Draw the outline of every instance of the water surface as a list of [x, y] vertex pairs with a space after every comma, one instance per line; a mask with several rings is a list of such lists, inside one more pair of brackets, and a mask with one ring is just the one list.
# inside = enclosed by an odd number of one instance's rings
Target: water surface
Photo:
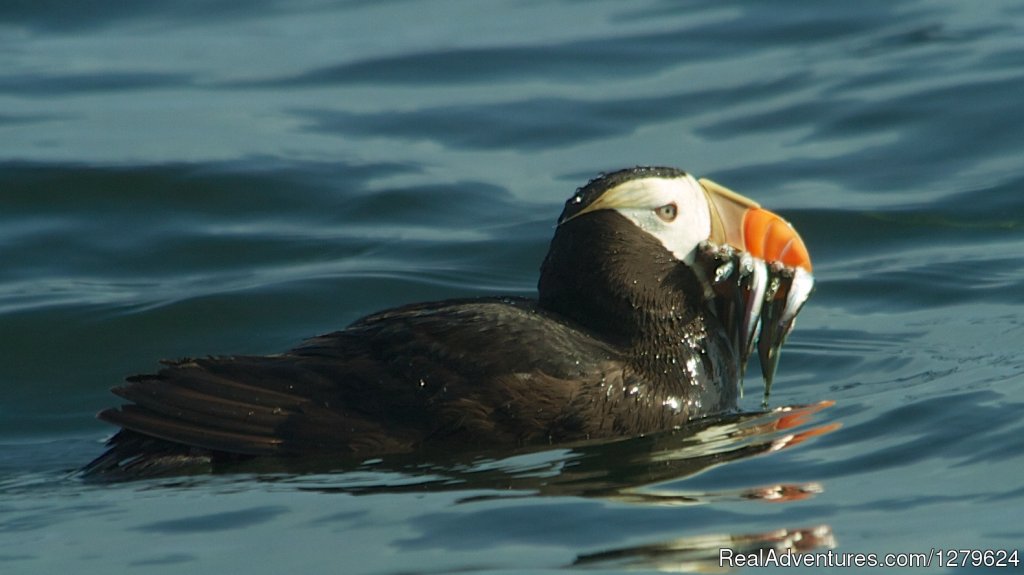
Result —
[[[0, 385], [0, 570], [13, 573], [130, 571], [405, 573], [559, 571], [570, 567], [699, 570], [716, 564], [719, 546], [756, 549], [778, 546], [881, 554], [947, 548], [1020, 548], [1024, 457], [1021, 389], [1024, 382], [1024, 276], [1023, 53], [1020, 42], [1024, 10], [1009, 0], [970, 4], [949, 1], [832, 3], [523, 1], [221, 2], [174, 3], [18, 2], [0, 6]], [[812, 251], [818, 288], [784, 352], [771, 404], [813, 407], [746, 420], [716, 422], [692, 437], [680, 434], [532, 453], [496, 453], [445, 461], [372, 461], [357, 469], [250, 470], [243, 474], [107, 485], [84, 484], [70, 473], [100, 453], [110, 429], [92, 416], [116, 400], [107, 390], [126, 374], [154, 369], [159, 358], [224, 353], [273, 353], [389, 305], [467, 295], [530, 295], [562, 201], [593, 174], [635, 164], [671, 164], [716, 179], [793, 220]], [[756, 410], [761, 395], [750, 392], [743, 406]]]

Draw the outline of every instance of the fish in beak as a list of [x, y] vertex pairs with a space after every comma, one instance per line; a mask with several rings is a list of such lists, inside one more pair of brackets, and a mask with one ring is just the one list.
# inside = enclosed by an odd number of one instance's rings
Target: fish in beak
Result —
[[794, 326], [796, 316], [813, 291], [814, 283], [811, 260], [805, 244], [791, 224], [776, 214], [763, 208], [755, 202], [708, 179], [700, 179], [699, 183], [705, 192], [711, 214], [711, 233], [706, 242], [699, 247], [696, 260], [712, 285], [714, 308], [725, 326], [734, 326], [733, 337], [735, 348], [741, 351], [743, 370], [756, 344], [765, 385], [764, 402], [766, 406], [779, 360], [781, 348]]

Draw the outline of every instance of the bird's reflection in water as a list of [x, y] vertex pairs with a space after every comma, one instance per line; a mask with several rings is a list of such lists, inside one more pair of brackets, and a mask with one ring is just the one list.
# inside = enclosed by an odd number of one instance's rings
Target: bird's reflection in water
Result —
[[[463, 491], [474, 493], [458, 500], [462, 504], [518, 497], [555, 496], [589, 497], [641, 505], [688, 506], [724, 502], [790, 502], [814, 497], [825, 489], [818, 483], [767, 484], [717, 491], [688, 491], [671, 485], [711, 467], [793, 447], [807, 439], [834, 431], [840, 423], [815, 423], [816, 413], [832, 405], [832, 401], [814, 404], [779, 408], [766, 412], [732, 414], [705, 419], [669, 433], [610, 442], [577, 445], [502, 457], [478, 456], [471, 461], [418, 456], [419, 461], [394, 459], [372, 460], [343, 470], [322, 461], [289, 461], [286, 470], [261, 460], [258, 468], [238, 468], [278, 487], [303, 491], [357, 495], [418, 492]], [[711, 534], [685, 537], [633, 547], [610, 549], [579, 556], [572, 566], [591, 568], [638, 568], [677, 571], [719, 571], [719, 551], [725, 547], [744, 554], [771, 549], [798, 553], [835, 546], [834, 538], [828, 525], [812, 526], [785, 526], [763, 533]]]
[[764, 554], [773, 549], [778, 554], [787, 552], [802, 553], [836, 546], [830, 527], [823, 525], [804, 529], [781, 529], [763, 533], [734, 535], [704, 535], [680, 538], [660, 543], [612, 550], [579, 556], [572, 566], [590, 568], [647, 569], [665, 572], [725, 572], [730, 570], [728, 562], [722, 562], [721, 549], [730, 549], [736, 554]]
[[[643, 478], [642, 459], [646, 459], [650, 469], [658, 469], [657, 473], [647, 474], [647, 484], [611, 484], [591, 493], [619, 500], [647, 504], [671, 505], [694, 504], [744, 499], [771, 502], [783, 502], [807, 499], [823, 491], [822, 485], [815, 483], [762, 485], [732, 491], [681, 493], [659, 488], [658, 484], [682, 479], [714, 465], [789, 448], [815, 436], [826, 434], [838, 428], [838, 423], [809, 425], [815, 413], [830, 406], [830, 401], [812, 405], [781, 408], [765, 413], [735, 415], [700, 424], [702, 428], [680, 438], [674, 437], [684, 430], [657, 438], [653, 450], [644, 456], [630, 458], [636, 479]], [[636, 546], [616, 548], [578, 556], [572, 566], [579, 568], [624, 569], [647, 569], [665, 572], [714, 572], [730, 570], [721, 561], [721, 551], [728, 548], [736, 554], [748, 554], [768, 551], [802, 553], [836, 546], [836, 541], [828, 524], [810, 527], [786, 527], [759, 533], [703, 534]]]
[[700, 420], [684, 428], [646, 437], [590, 443], [522, 453], [499, 458], [479, 455], [467, 462], [466, 455], [418, 454], [415, 460], [404, 456], [370, 460], [342, 474], [330, 473], [332, 463], [319, 460], [258, 460], [229, 470], [256, 473], [264, 480], [286, 484], [295, 489], [356, 494], [421, 491], [495, 491], [500, 494], [476, 495], [459, 500], [465, 502], [488, 499], [542, 495], [591, 497], [640, 503], [687, 504], [729, 499], [755, 499], [777, 501], [803, 499], [821, 491], [818, 484], [760, 486], [735, 492], [679, 493], [658, 485], [679, 480], [718, 465], [792, 447], [812, 437], [838, 429], [839, 423], [811, 425], [815, 414], [833, 403], [823, 402], [811, 405], [783, 407], [766, 412], [730, 414]]

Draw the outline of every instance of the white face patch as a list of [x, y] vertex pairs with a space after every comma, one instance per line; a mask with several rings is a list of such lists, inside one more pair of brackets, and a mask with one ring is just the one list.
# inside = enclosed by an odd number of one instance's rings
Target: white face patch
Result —
[[[696, 179], [688, 175], [678, 178], [663, 178], [655, 177], [631, 180], [607, 191], [604, 195], [609, 201], [610, 207], [631, 220], [641, 229], [658, 239], [663, 246], [673, 254], [675, 258], [688, 264], [693, 264], [696, 249], [699, 243], [708, 239], [711, 233], [711, 216], [705, 192]], [[664, 221], [656, 212], [657, 208], [675, 203], [678, 215], [671, 221]]]

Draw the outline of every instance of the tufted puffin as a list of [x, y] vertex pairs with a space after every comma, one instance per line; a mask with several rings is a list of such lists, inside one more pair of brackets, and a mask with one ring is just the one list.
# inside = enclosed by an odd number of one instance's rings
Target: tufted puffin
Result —
[[565, 204], [540, 271], [537, 298], [485, 297], [413, 304], [372, 314], [339, 331], [315, 337], [279, 355], [211, 357], [167, 361], [157, 373], [131, 376], [112, 392], [128, 401], [97, 416], [122, 428], [108, 442], [108, 450], [85, 468], [87, 474], [124, 473], [139, 477], [202, 463], [209, 466], [261, 456], [328, 456], [368, 458], [401, 453], [529, 446], [639, 435], [678, 428], [693, 419], [735, 410], [748, 357], [757, 347], [767, 394], [782, 345], [814, 284], [809, 255], [798, 233], [784, 219], [723, 186], [671, 167], [637, 167], [600, 175], [576, 191]]

